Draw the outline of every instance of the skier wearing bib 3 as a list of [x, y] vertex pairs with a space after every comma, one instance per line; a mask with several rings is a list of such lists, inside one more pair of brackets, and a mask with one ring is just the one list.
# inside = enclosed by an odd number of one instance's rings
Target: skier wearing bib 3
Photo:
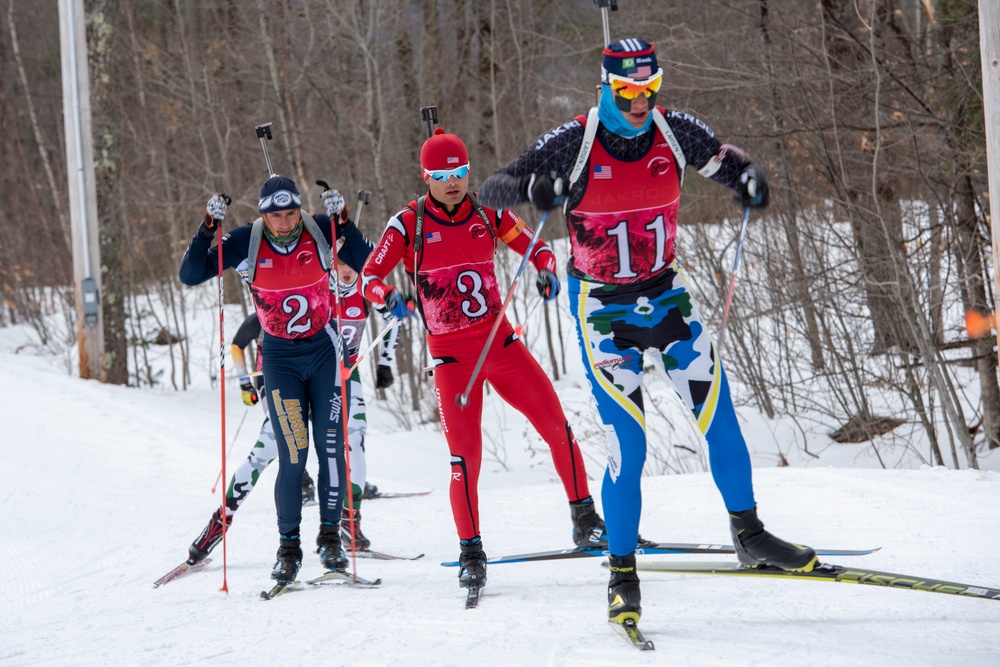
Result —
[[[451, 455], [450, 499], [461, 547], [460, 587], [483, 586], [486, 580], [486, 559], [480, 534], [478, 486], [482, 457], [482, 429], [483, 383], [488, 380], [499, 396], [525, 416], [550, 448], [555, 467], [570, 502], [574, 542], [580, 546], [605, 546], [604, 526], [590, 495], [583, 458], [549, 379], [504, 316], [463, 409], [455, 401], [467, 386], [501, 308], [502, 297], [495, 270], [495, 254], [498, 240], [523, 256], [528, 249], [534, 234], [514, 212], [481, 207], [469, 189], [469, 156], [463, 140], [440, 129], [421, 148], [420, 163], [429, 192], [392, 217], [361, 273], [364, 295], [375, 304], [385, 303], [392, 314], [405, 318], [417, 305], [426, 329], [441, 424]], [[560, 289], [552, 251], [539, 240], [528, 257], [538, 271], [536, 286], [542, 298], [554, 299]], [[401, 260], [417, 294], [417, 303], [383, 281]]]
[[741, 562], [747, 565], [767, 564], [790, 570], [810, 571], [817, 562], [813, 549], [784, 542], [766, 531], [756, 514], [750, 458], [734, 409], [726, 376], [715, 355], [712, 340], [686, 287], [674, 252], [680, 191], [686, 166], [735, 191], [744, 207], [765, 207], [769, 201], [766, 175], [733, 147], [721, 145], [711, 130], [696, 117], [654, 106], [663, 76], [652, 45], [640, 39], [624, 39], [604, 49], [599, 106], [542, 136], [535, 145], [484, 181], [480, 195], [485, 204], [502, 208], [530, 201], [542, 211], [564, 204], [571, 247], [568, 290], [585, 368], [608, 439], [608, 463], [601, 491], [610, 551], [609, 620], [620, 623], [640, 618], [641, 608], [635, 557], [641, 508], [640, 478], [647, 454], [643, 397], [643, 353], [648, 350], [660, 355], [667, 377], [692, 413], [707, 441], [712, 475], [729, 512], [732, 536]]

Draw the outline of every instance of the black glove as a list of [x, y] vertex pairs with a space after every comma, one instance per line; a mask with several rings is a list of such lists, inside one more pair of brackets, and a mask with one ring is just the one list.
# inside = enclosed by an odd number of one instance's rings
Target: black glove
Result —
[[565, 188], [565, 180], [561, 177], [557, 177], [554, 172], [550, 174], [533, 174], [529, 180], [528, 189], [529, 200], [539, 210], [546, 211], [561, 205], [565, 200], [564, 192]]
[[759, 208], [767, 208], [769, 201], [769, 192], [766, 174], [762, 168], [751, 164], [740, 174], [738, 186], [739, 201], [742, 207]]
[[540, 295], [546, 302], [556, 298], [560, 291], [560, 282], [555, 273], [547, 269], [542, 269], [539, 273], [536, 282], [536, 287]]
[[385, 389], [391, 386], [394, 380], [392, 371], [390, 365], [380, 364], [377, 366], [376, 381], [376, 389]]
[[259, 401], [259, 396], [258, 392], [263, 383], [263, 377], [261, 372], [256, 372], [249, 375], [240, 376], [239, 381], [242, 398], [245, 405], [250, 406], [256, 405]]
[[385, 301], [385, 305], [391, 315], [401, 320], [414, 314], [416, 304], [413, 298], [401, 294], [399, 290], [394, 287], [391, 288]]

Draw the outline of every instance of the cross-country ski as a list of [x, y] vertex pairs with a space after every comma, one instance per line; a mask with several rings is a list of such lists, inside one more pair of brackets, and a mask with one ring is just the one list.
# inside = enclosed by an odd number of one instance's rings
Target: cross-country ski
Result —
[[966, 597], [1000, 601], [1000, 588], [982, 585], [957, 583], [919, 575], [890, 573], [860, 567], [823, 564], [808, 572], [794, 572], [766, 566], [751, 568], [732, 563], [714, 563], [651, 561], [638, 561], [637, 566], [640, 571], [667, 573], [776, 578], [805, 581], [824, 581], [931, 592]]
[[174, 580], [183, 575], [201, 570], [207, 565], [213, 561], [210, 557], [199, 561], [193, 561], [189, 559], [179, 565], [157, 580], [152, 584], [155, 588]]
[[[486, 564], [497, 564], [571, 559], [597, 557], [607, 557], [608, 549], [577, 547], [576, 548], [508, 555], [487, 559]], [[635, 551], [636, 555], [693, 554], [736, 554], [733, 545], [685, 543], [662, 543], [645, 541]], [[881, 547], [869, 549], [815, 549], [817, 555], [830, 556], [862, 556], [877, 552]], [[446, 567], [459, 567], [459, 561], [445, 561], [440, 564]]]

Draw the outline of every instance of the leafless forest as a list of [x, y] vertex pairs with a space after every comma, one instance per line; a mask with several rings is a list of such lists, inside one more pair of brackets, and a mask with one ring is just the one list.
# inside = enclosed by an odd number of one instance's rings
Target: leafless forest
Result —
[[[976, 468], [977, 453], [1000, 445], [1000, 396], [993, 339], [969, 341], [960, 323], [966, 309], [992, 310], [991, 274], [977, 0], [621, 0], [611, 19], [611, 39], [637, 35], [655, 44], [666, 77], [660, 104], [700, 116], [725, 141], [742, 147], [770, 173], [772, 206], [752, 219], [727, 342], [727, 368], [753, 391], [751, 400], [768, 416], [811, 410], [834, 417], [843, 441], [864, 441], [905, 421], [928, 434], [927, 463]], [[418, 108], [436, 103], [443, 127], [462, 136], [470, 148], [474, 185], [550, 129], [593, 105], [603, 43], [600, 13], [591, 0], [86, 0], [109, 381], [134, 385], [161, 382], [184, 390], [192, 373], [184, 321], [190, 295], [175, 278], [179, 260], [212, 192], [227, 191], [234, 199], [227, 225], [242, 224], [256, 216], [257, 190], [267, 174], [253, 126], [273, 120], [271, 157], [277, 171], [295, 178], [311, 209], [321, 208], [316, 179], [325, 179], [349, 195], [364, 187], [375, 192], [360, 227], [375, 240], [388, 216], [421, 190], [417, 157], [424, 132]], [[0, 104], [3, 223], [0, 227], [0, 326], [30, 322], [46, 345], [69, 347], [74, 341], [53, 340], [42, 317], [75, 318], [63, 134], [57, 6], [55, 0], [0, 0]], [[686, 179], [680, 220], [686, 227], [680, 254], [708, 321], [718, 323], [729, 276], [738, 207], [715, 185], [693, 174]], [[395, 399], [412, 406], [412, 420], [433, 420], [419, 331], [413, 328], [401, 348]], [[568, 314], [549, 307], [540, 357], [556, 376], [574, 361], [576, 343]], [[155, 378], [143, 362], [143, 350], [156, 343], [170, 345], [173, 373]], [[227, 283], [228, 300], [249, 303], [236, 280]], [[550, 223], [544, 237], [556, 241], [566, 230]]]

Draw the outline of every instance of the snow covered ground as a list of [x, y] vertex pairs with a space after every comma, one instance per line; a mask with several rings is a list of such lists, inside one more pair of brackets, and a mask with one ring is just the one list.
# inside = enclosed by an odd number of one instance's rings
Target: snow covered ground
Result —
[[[480, 608], [465, 612], [455, 570], [438, 564], [457, 557], [457, 543], [447, 498], [448, 456], [444, 439], [433, 427], [400, 433], [384, 404], [370, 401], [369, 478], [384, 490], [435, 489], [425, 498], [366, 501], [363, 525], [375, 548], [398, 554], [427, 553], [419, 562], [358, 561], [358, 574], [385, 580], [380, 590], [327, 587], [294, 593], [262, 603], [277, 542], [272, 496], [273, 466], [236, 517], [228, 542], [228, 594], [223, 592], [222, 548], [209, 568], [154, 590], [151, 583], [185, 557], [186, 550], [220, 500], [209, 492], [219, 471], [218, 394], [205, 387], [184, 393], [105, 386], [67, 376], [60, 360], [14, 349], [32, 337], [28, 329], [0, 329], [0, 440], [5, 455], [0, 470], [0, 558], [7, 574], [0, 595], [0, 665], [180, 664], [481, 665], [595, 665], [638, 664], [703, 665], [1000, 665], [1000, 603], [993, 601], [867, 586], [644, 573], [642, 628], [658, 650], [640, 654], [612, 631], [605, 621], [607, 575], [597, 559], [492, 566]], [[878, 569], [1000, 588], [1000, 472], [774, 466], [767, 453], [754, 452], [756, 491], [762, 518], [780, 536], [827, 548], [883, 547], [874, 554], [848, 562]], [[506, 431], [508, 471], [492, 460], [484, 463], [481, 509], [486, 552], [491, 555], [571, 547], [568, 508], [549, 461], [522, 451], [523, 419], [487, 406], [487, 429]], [[720, 498], [708, 473], [644, 477], [643, 536], [664, 541], [728, 543], [728, 525]], [[256, 407], [248, 415], [229, 462], [233, 467], [253, 443], [261, 417]], [[227, 406], [230, 438], [245, 411], [234, 389]], [[319, 524], [315, 506], [304, 510], [304, 544]], [[600, 463], [588, 457], [593, 492], [599, 500]], [[320, 574], [318, 557], [306, 554], [302, 576]], [[581, 391], [577, 378], [558, 387], [569, 396]], [[748, 430], [775, 428], [747, 417]]]

